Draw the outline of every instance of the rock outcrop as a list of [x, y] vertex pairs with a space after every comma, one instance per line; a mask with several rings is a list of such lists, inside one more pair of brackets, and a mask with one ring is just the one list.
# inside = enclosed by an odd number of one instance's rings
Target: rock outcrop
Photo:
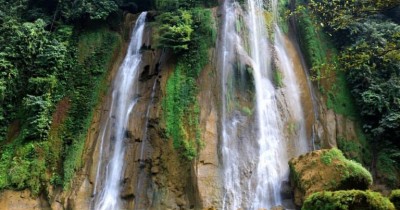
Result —
[[386, 210], [395, 210], [394, 205], [390, 202], [388, 198], [384, 197], [379, 193], [370, 191], [350, 190], [346, 191], [324, 192], [319, 192], [312, 195], [306, 200], [301, 210], [327, 209], [363, 209]]
[[0, 193], [0, 210], [24, 210], [28, 209], [33, 210], [50, 210], [51, 208], [49, 203], [44, 199], [40, 197], [33, 198], [30, 193], [29, 190], [19, 191], [15, 191], [7, 190]]
[[295, 203], [297, 206], [301, 206], [306, 198], [313, 193], [323, 191], [347, 190], [354, 189], [365, 190], [369, 188], [372, 183], [372, 177], [370, 173], [358, 163], [346, 159], [340, 150], [336, 149], [329, 150], [322, 150], [314, 151], [293, 159], [289, 161], [290, 171], [290, 176], [291, 184], [294, 194]]

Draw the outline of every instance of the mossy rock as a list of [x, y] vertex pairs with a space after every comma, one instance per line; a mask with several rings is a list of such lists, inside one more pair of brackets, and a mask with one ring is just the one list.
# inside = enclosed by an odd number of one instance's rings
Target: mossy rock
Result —
[[313, 194], [308, 197], [304, 203], [302, 210], [314, 210], [318, 209], [323, 210], [395, 210], [395, 208], [388, 198], [384, 197], [379, 193], [370, 191], [349, 190], [347, 191], [342, 191], [328, 192], [330, 191], [322, 192], [318, 192]]
[[323, 191], [350, 190], [354, 189], [361, 190], [367, 190], [372, 184], [372, 176], [362, 165], [354, 161], [346, 159], [341, 151], [337, 149], [332, 149], [328, 150], [320, 150], [311, 152], [289, 161], [291, 185], [294, 192], [295, 204], [300, 207], [306, 198], [313, 193]]
[[396, 209], [400, 209], [400, 189], [396, 189], [398, 190], [393, 190], [391, 193], [389, 198], [390, 200], [394, 205]]

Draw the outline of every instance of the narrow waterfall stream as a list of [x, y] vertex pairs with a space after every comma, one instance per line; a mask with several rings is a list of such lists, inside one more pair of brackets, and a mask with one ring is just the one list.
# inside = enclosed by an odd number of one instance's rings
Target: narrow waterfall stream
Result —
[[147, 13], [143, 11], [138, 18], [131, 35], [131, 38], [127, 53], [118, 71], [114, 81], [113, 88], [111, 106], [109, 110], [109, 117], [103, 127], [100, 135], [101, 139], [100, 151], [94, 191], [94, 198], [92, 208], [98, 210], [107, 210], [120, 209], [120, 185], [122, 176], [124, 151], [124, 140], [126, 136], [126, 127], [131, 113], [137, 101], [138, 88], [137, 84], [138, 76], [138, 68], [142, 57], [140, 51], [142, 44], [143, 35]]
[[143, 131], [142, 143], [141, 145], [139, 157], [140, 165], [138, 173], [138, 177], [135, 196], [134, 209], [147, 209], [149, 205], [150, 207], [151, 205], [151, 198], [152, 197], [147, 194], [147, 190], [144, 189], [150, 189], [148, 181], [147, 183], [146, 181], [146, 177], [148, 177], [148, 173], [144, 170], [146, 168], [142, 167], [146, 163], [142, 162], [147, 159], [145, 149], [147, 145], [146, 145], [148, 141], [148, 129], [150, 113], [150, 109], [154, 101], [156, 89], [158, 81], [156, 80], [155, 80], [152, 87], [152, 90], [149, 103], [147, 106]]
[[[222, 88], [222, 111], [221, 126], [222, 130], [221, 151], [221, 158], [224, 190], [223, 209], [260, 209], [283, 205], [283, 200], [281, 196], [281, 182], [288, 180], [288, 159], [308, 151], [309, 145], [302, 105], [300, 89], [292, 61], [287, 52], [282, 33], [277, 25], [278, 1], [248, 0], [242, 3], [232, 0], [225, 0], [223, 7], [223, 15], [222, 30], [219, 43], [219, 66], [221, 70]], [[278, 89], [272, 78], [275, 67], [283, 74], [282, 87]], [[273, 23], [266, 23], [266, 16], [270, 16]], [[294, 134], [288, 135], [288, 124]], [[267, 24], [272, 24], [268, 28]]]

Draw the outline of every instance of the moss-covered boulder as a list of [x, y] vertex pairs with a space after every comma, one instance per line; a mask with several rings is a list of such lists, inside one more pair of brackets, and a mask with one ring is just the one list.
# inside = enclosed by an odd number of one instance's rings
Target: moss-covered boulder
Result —
[[329, 210], [395, 210], [395, 208], [388, 198], [384, 197], [379, 193], [370, 191], [349, 190], [347, 191], [342, 191], [328, 192], [330, 191], [322, 192], [318, 192], [311, 195], [307, 198], [303, 205], [302, 210], [314, 210], [318, 209]]
[[400, 189], [396, 189], [398, 190], [393, 190], [391, 193], [389, 198], [390, 200], [394, 205], [396, 209], [400, 209]]
[[332, 149], [328, 150], [320, 150], [311, 152], [289, 161], [291, 185], [294, 192], [295, 204], [300, 207], [306, 198], [313, 193], [323, 191], [349, 190], [353, 189], [362, 190], [368, 189], [372, 183], [372, 177], [370, 173], [358, 163], [354, 161], [346, 159], [340, 150], [336, 149]]

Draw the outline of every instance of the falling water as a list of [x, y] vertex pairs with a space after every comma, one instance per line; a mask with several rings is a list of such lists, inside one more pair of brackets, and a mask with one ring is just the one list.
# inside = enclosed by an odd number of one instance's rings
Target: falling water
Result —
[[145, 121], [143, 131], [142, 143], [139, 156], [139, 160], [141, 165], [139, 168], [138, 174], [138, 178], [135, 196], [135, 204], [134, 202], [135, 208], [133, 209], [147, 209], [148, 206], [151, 206], [151, 194], [150, 196], [148, 195], [146, 190], [144, 189], [149, 189], [149, 182], [146, 182], [148, 177], [148, 173], [146, 172], [144, 167], [141, 166], [145, 164], [144, 162], [147, 158], [145, 153], [145, 149], [148, 138], [148, 132], [150, 113], [150, 109], [154, 101], [156, 91], [157, 83], [158, 83], [157, 79], [155, 79], [152, 88], [152, 90], [149, 103], [146, 110]]
[[279, 68], [283, 73], [283, 81], [285, 92], [285, 96], [288, 100], [287, 101], [287, 108], [291, 114], [290, 119], [291, 127], [292, 131], [295, 135], [294, 147], [296, 147], [295, 156], [306, 153], [309, 149], [306, 131], [304, 112], [302, 107], [301, 98], [301, 93], [296, 76], [294, 69], [293, 63], [290, 59], [288, 53], [285, 48], [284, 37], [279, 27], [277, 25], [275, 28], [275, 49], [279, 62]]
[[[219, 43], [220, 52], [219, 56], [222, 82], [222, 132], [221, 155], [222, 159], [224, 188], [223, 209], [259, 209], [282, 205], [281, 190], [281, 183], [288, 179], [288, 168], [287, 161], [292, 155], [287, 146], [290, 141], [295, 141], [296, 155], [308, 151], [306, 131], [299, 89], [290, 59], [282, 42], [282, 36], [278, 27], [274, 28], [277, 17], [277, 0], [272, 0], [267, 3], [263, 0], [248, 0], [242, 5], [233, 0], [225, 0], [223, 7], [224, 12], [221, 37]], [[236, 105], [243, 105], [246, 98], [242, 88], [237, 87], [245, 78], [238, 76], [244, 72], [251, 72], [251, 78], [247, 78], [247, 83], [251, 83], [254, 87], [246, 92], [252, 92], [252, 113], [250, 117]], [[278, 101], [278, 92], [272, 80], [272, 63], [275, 59], [284, 75], [285, 96], [286, 105]], [[282, 109], [288, 110], [292, 119], [298, 126], [298, 131], [295, 139], [287, 139], [285, 133], [285, 124], [288, 120], [281, 113]], [[272, 15], [272, 26], [268, 27], [265, 20], [267, 15]], [[275, 33], [274, 38], [268, 36]]]
[[[120, 209], [120, 186], [122, 175], [124, 152], [124, 139], [126, 135], [126, 128], [131, 112], [137, 101], [138, 87], [137, 85], [139, 65], [141, 61], [141, 56], [140, 49], [142, 45], [142, 40], [147, 12], [142, 12], [138, 18], [132, 32], [131, 39], [126, 56], [118, 71], [115, 79], [109, 117], [102, 129], [100, 151], [100, 160], [98, 166], [95, 187], [94, 209], [99, 210], [107, 210]], [[106, 140], [110, 141], [109, 145], [103, 145]], [[109, 155], [107, 158], [102, 157]], [[103, 170], [104, 165], [105, 169]]]

